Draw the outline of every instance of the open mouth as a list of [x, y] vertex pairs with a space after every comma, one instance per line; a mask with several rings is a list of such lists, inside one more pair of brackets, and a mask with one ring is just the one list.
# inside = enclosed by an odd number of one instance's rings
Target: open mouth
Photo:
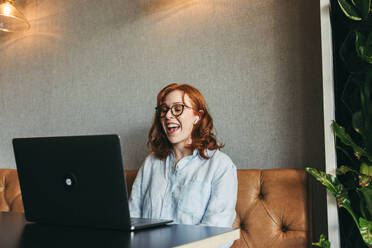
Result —
[[166, 130], [168, 135], [174, 134], [180, 127], [180, 125], [174, 124], [170, 124], [166, 126]]

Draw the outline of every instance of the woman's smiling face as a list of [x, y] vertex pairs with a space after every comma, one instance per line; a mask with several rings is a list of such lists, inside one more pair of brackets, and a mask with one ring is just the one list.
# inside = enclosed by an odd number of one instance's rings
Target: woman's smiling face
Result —
[[[181, 143], [186, 144], [191, 144], [191, 135], [194, 125], [198, 121], [199, 117], [194, 112], [192, 108], [192, 102], [188, 95], [182, 91], [178, 90], [174, 90], [166, 95], [163, 104], [170, 108], [176, 105], [184, 105], [182, 114], [178, 116], [174, 116], [169, 108], [165, 116], [166, 117], [161, 118], [161, 122], [163, 129], [166, 134], [169, 141], [173, 146]], [[182, 108], [182, 106], [177, 106], [177, 108]]]

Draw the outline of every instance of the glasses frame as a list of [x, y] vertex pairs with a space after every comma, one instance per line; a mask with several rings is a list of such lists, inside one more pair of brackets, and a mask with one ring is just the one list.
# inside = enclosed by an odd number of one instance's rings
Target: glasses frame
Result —
[[[168, 106], [164, 104], [156, 107], [155, 108], [155, 109], [159, 118], [165, 118], [167, 114], [169, 111], [170, 110], [171, 110], [171, 114], [175, 117], [181, 116], [183, 114], [185, 107], [190, 109], [194, 109], [193, 108], [183, 104], [174, 104], [170, 107], [168, 107]], [[182, 110], [181, 110], [180, 114], [176, 115], [175, 113], [174, 115], [173, 107], [176, 106], [182, 106]], [[164, 112], [164, 116], [161, 115], [160, 108], [163, 106], [164, 106], [168, 109]]]

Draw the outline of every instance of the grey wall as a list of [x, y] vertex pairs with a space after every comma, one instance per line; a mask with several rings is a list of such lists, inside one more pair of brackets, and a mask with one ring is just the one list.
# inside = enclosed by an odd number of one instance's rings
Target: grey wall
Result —
[[229, 154], [239, 168], [302, 168], [307, 164], [314, 165], [323, 162], [320, 47], [320, 37], [317, 5], [297, 0], [250, 0], [149, 0], [145, 1], [101, 0], [78, 1], [20, 0], [16, 3], [30, 20], [32, 28], [28, 33], [20, 35], [1, 34], [0, 53], [1, 58], [0, 71], [0, 167], [15, 168], [11, 145], [11, 137], [100, 133], [118, 133], [122, 136], [124, 157], [128, 168], [138, 168], [147, 153], [145, 144], [155, 105], [157, 92], [169, 82], [189, 83], [199, 88], [204, 95], [214, 118], [218, 136], [226, 145], [224, 151]]
[[230, 156], [239, 168], [302, 168], [309, 166], [324, 168], [323, 126], [319, 10], [319, 2], [303, 0], [176, 0], [66, 0], [62, 1], [46, 0], [18, 0], [17, 4], [30, 21], [32, 29], [24, 34], [0, 34], [0, 168], [16, 168], [11, 146], [12, 137], [112, 133], [121, 134], [125, 164], [130, 169], [138, 168], [146, 155], [146, 137], [152, 119], [158, 91], [170, 82], [191, 83], [203, 93], [214, 118], [218, 138], [227, 145], [223, 150]]

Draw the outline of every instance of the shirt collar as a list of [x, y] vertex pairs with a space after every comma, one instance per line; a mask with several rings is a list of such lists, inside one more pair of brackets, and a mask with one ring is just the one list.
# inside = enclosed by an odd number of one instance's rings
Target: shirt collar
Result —
[[196, 149], [195, 148], [192, 155], [191, 155], [193, 158], [197, 156], [198, 154], [199, 156], [199, 151]]
[[[177, 165], [178, 169], [180, 169], [184, 167], [187, 163], [199, 155], [199, 153], [197, 149], [194, 149], [192, 154], [188, 156], [183, 157], [178, 163]], [[175, 157], [174, 152], [172, 152], [169, 157], [169, 161], [171, 166], [173, 170], [175, 169], [174, 166], [174, 159]]]
[[[185, 157], [189, 157], [193, 158], [199, 155], [199, 151], [196, 149], [194, 149], [192, 154], [188, 156]], [[173, 150], [170, 155], [170, 158], [174, 160], [175, 156]]]

